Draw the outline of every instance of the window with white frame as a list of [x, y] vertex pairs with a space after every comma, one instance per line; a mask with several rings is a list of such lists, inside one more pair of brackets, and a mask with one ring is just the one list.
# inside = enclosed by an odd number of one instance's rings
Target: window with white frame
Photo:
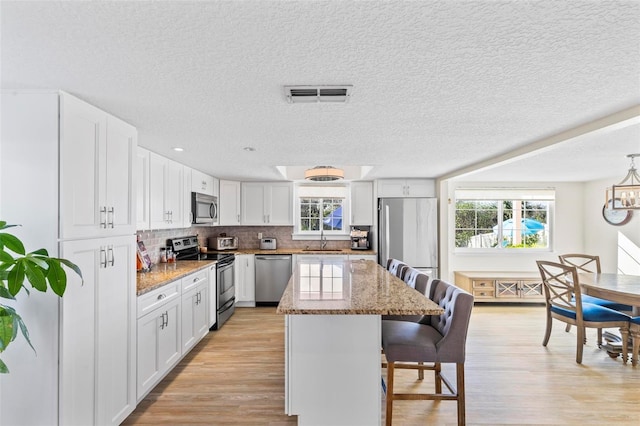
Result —
[[555, 194], [554, 189], [534, 189], [524, 188], [510, 189], [474, 188], [472, 189], [456, 189], [455, 194], [455, 245], [456, 249], [530, 250], [551, 248], [552, 217]]
[[297, 217], [296, 230], [298, 234], [320, 234], [321, 232], [328, 235], [335, 234], [344, 234], [348, 231], [346, 197], [348, 192], [348, 188], [344, 186], [320, 186], [316, 185], [304, 186], [300, 185], [297, 189]]

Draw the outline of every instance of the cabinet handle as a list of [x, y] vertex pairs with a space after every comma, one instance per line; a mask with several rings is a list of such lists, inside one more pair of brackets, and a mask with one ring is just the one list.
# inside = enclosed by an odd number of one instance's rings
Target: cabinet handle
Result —
[[100, 227], [106, 229], [107, 225], [107, 210], [106, 206], [102, 206], [100, 209]]
[[167, 320], [169, 320], [168, 311], [166, 311], [164, 315], [165, 315], [166, 320], [165, 323], [165, 327], [169, 325], [169, 321]]
[[106, 251], [102, 246], [100, 249], [100, 267], [105, 268], [107, 267], [107, 256]]
[[112, 267], [114, 266], [115, 262], [115, 258], [113, 248], [112, 246], [109, 246], [108, 250], [108, 254], [110, 259], [109, 262]]
[[165, 294], [161, 294], [157, 296], [157, 300], [161, 300], [167, 297], [166, 296]]
[[[115, 209], [112, 205], [107, 211], [107, 217], [108, 225], [110, 228], [114, 228], [114, 223]], [[109, 213], [111, 215], [111, 219], [109, 222]]]
[[240, 223], [240, 216], [238, 213], [237, 218], [237, 223]]

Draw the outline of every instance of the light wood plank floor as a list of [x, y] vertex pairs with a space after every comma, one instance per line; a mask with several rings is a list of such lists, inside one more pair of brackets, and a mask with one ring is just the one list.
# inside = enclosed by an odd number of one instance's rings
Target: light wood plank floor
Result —
[[[544, 328], [544, 306], [492, 306], [476, 305], [473, 310], [467, 345], [466, 380], [468, 425], [567, 425], [572, 424], [615, 425], [640, 425], [640, 366], [623, 365], [620, 358], [612, 359], [595, 345], [595, 330], [588, 330], [582, 366], [575, 363], [575, 328], [566, 334], [562, 323], [555, 322], [548, 348], [541, 347]], [[195, 424], [218, 425], [275, 425], [296, 424], [296, 418], [284, 415], [284, 360], [283, 317], [274, 313], [276, 308], [239, 308], [221, 330], [209, 333], [198, 345], [138, 406], [124, 425], [178, 425]], [[394, 425], [456, 425], [455, 402], [399, 401], [394, 404]], [[432, 376], [426, 371], [423, 383], [417, 380], [417, 372], [406, 370], [396, 372], [396, 389], [432, 389]], [[455, 381], [454, 371], [447, 366], [444, 370]]]

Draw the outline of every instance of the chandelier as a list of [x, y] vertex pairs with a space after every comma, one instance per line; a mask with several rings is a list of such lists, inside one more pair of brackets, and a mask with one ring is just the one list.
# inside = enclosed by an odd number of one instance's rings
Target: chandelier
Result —
[[615, 210], [619, 210], [640, 209], [640, 177], [635, 167], [634, 160], [635, 157], [640, 157], [639, 153], [635, 154], [630, 154], [626, 156], [631, 159], [630, 169], [624, 179], [618, 184], [606, 189], [606, 202], [608, 203], [612, 200], [614, 200], [610, 207]]
[[317, 166], [311, 169], [307, 169], [305, 172], [305, 179], [313, 181], [330, 181], [339, 180], [344, 178], [344, 171], [340, 169], [335, 168], [331, 166]]

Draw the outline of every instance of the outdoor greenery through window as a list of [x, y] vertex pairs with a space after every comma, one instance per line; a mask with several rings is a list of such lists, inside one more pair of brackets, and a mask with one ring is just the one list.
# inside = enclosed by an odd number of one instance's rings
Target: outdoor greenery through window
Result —
[[484, 249], [488, 248], [501, 249], [545, 249], [550, 247], [550, 217], [553, 197], [549, 195], [549, 191], [534, 191], [541, 195], [529, 194], [530, 190], [514, 196], [514, 190], [506, 191], [502, 194], [497, 190], [490, 190], [480, 193], [475, 191], [466, 191], [456, 192], [455, 219], [455, 246], [459, 248]]
[[339, 198], [300, 198], [300, 230], [304, 232], [313, 231], [343, 231], [343, 218], [342, 213], [343, 199]]

